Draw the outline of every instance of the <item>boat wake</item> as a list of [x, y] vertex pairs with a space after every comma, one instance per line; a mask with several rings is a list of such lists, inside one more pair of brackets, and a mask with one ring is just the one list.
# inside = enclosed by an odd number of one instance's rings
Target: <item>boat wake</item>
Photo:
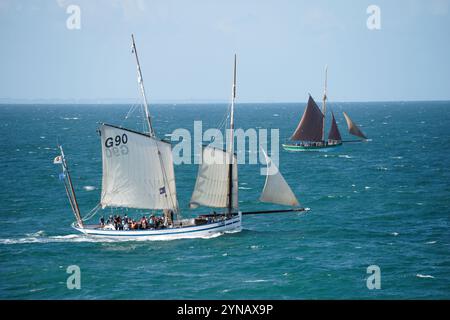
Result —
[[[123, 242], [157, 241], [165, 241], [178, 240], [170, 237], [161, 237], [155, 238], [151, 236], [147, 237], [143, 236], [142, 237], [122, 238], [113, 237], [115, 238], [90, 236], [79, 234], [70, 234], [62, 236], [47, 236], [44, 230], [33, 233], [25, 234], [25, 237], [15, 238], [0, 238], [0, 245], [28, 244], [41, 243], [56, 243], [79, 242], [106, 243]], [[240, 232], [240, 229], [223, 232], [212, 233], [209, 235], [196, 238], [199, 239], [210, 239], [218, 237], [224, 234], [231, 234]]]
[[34, 234], [27, 234], [26, 237], [18, 238], [4, 238], [0, 239], [0, 244], [6, 245], [19, 244], [42, 243], [46, 243], [69, 242], [113, 242], [113, 240], [103, 239], [102, 240], [89, 237], [82, 235], [75, 234], [71, 234], [63, 236], [47, 236], [44, 234], [39, 235], [38, 233]]

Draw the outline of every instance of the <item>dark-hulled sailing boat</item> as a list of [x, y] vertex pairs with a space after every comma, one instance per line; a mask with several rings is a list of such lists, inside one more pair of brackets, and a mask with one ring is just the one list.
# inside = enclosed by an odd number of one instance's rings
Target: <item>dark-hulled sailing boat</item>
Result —
[[[331, 110], [332, 121], [327, 140], [325, 140], [325, 123], [327, 92], [327, 67], [325, 73], [325, 80], [324, 93], [322, 103], [322, 111], [317, 105], [313, 98], [309, 95], [308, 102], [302, 117], [298, 125], [290, 139], [289, 143], [282, 144], [283, 148], [288, 151], [327, 151], [333, 148], [341, 146], [343, 142], [350, 142], [348, 141], [343, 141], [333, 113]], [[365, 140], [368, 139], [344, 111], [344, 115], [349, 129], [349, 133]]]

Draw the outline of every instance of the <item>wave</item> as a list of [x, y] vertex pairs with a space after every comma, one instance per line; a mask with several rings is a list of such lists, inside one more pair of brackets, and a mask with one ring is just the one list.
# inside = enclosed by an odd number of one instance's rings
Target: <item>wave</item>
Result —
[[255, 280], [246, 280], [243, 282], [248, 283], [255, 283], [264, 282], [268, 282], [271, 280], [261, 279], [257, 279]]
[[350, 159], [354, 157], [347, 155], [346, 155], [338, 155], [339, 158], [343, 158]]
[[79, 120], [79, 118], [77, 117], [64, 117], [61, 119], [66, 120]]
[[249, 187], [244, 187], [240, 186], [239, 188], [238, 186], [238, 189], [243, 190], [249, 190], [253, 189]]
[[421, 278], [429, 278], [434, 279], [435, 277], [430, 275], [422, 274], [416, 274], [416, 277]]
[[92, 191], [96, 189], [96, 187], [92, 186], [87, 185], [89, 186], [85, 186], [82, 188], [86, 191]]

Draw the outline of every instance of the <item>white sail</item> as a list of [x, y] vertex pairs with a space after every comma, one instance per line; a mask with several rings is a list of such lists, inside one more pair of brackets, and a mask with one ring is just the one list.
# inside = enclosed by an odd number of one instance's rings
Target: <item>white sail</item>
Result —
[[265, 202], [291, 206], [299, 206], [299, 203], [297, 199], [289, 186], [279, 171], [277, 167], [273, 162], [262, 149], [266, 160], [267, 166], [267, 172], [265, 184], [260, 198], [260, 202]]
[[102, 207], [124, 207], [146, 209], [171, 209], [177, 211], [177, 203], [175, 179], [171, 148], [170, 144], [144, 134], [104, 124], [100, 128], [102, 146], [103, 172], [101, 202]]
[[[228, 207], [229, 177], [229, 170], [230, 166], [228, 163], [231, 158], [228, 153], [223, 150], [211, 147], [204, 147], [202, 153], [202, 163], [199, 167], [198, 175], [190, 203], [190, 208], [196, 208], [200, 206], [216, 207], [223, 208]], [[238, 185], [237, 162], [235, 154], [232, 169], [232, 208], [238, 208]]]

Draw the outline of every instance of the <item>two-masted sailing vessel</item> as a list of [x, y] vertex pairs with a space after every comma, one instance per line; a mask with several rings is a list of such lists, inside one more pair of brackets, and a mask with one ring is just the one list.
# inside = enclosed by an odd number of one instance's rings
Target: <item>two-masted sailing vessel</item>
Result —
[[[76, 219], [72, 227], [85, 235], [112, 238], [125, 238], [159, 240], [184, 238], [207, 237], [214, 234], [241, 230], [242, 216], [246, 214], [303, 211], [293, 192], [269, 157], [264, 153], [268, 169], [264, 188], [259, 201], [291, 206], [289, 209], [243, 212], [238, 208], [238, 171], [236, 154], [234, 152], [234, 110], [236, 94], [236, 55], [234, 59], [234, 66], [231, 105], [229, 111], [229, 127], [230, 141], [225, 150], [208, 146], [202, 148], [202, 159], [190, 204], [191, 209], [201, 206], [216, 208], [221, 212], [212, 211], [192, 218], [183, 218], [178, 204], [174, 169], [171, 144], [158, 138], [152, 124], [134, 37], [132, 35], [132, 49], [136, 60], [139, 86], [143, 99], [143, 104], [148, 132], [140, 132], [114, 125], [103, 123], [98, 127], [101, 138], [103, 177], [100, 203], [86, 216], [82, 218], [62, 146], [60, 146], [60, 155], [55, 158], [54, 163], [62, 165], [60, 178], [64, 183], [69, 202]], [[123, 228], [118, 229], [111, 224], [88, 224], [87, 221], [101, 209], [111, 208], [119, 211], [133, 209], [160, 213], [162, 224], [152, 227], [145, 226], [133, 229]]]
[[325, 137], [325, 125], [326, 113], [327, 91], [327, 67], [325, 70], [325, 78], [324, 93], [322, 101], [322, 111], [317, 105], [313, 98], [310, 95], [304, 112], [298, 125], [291, 137], [289, 143], [282, 144], [283, 148], [288, 151], [327, 151], [340, 146], [345, 142], [358, 142], [367, 140], [367, 138], [358, 127], [345, 112], [343, 112], [349, 131], [349, 133], [362, 139], [362, 140], [343, 141], [333, 113], [331, 110], [331, 126], [326, 140]]

